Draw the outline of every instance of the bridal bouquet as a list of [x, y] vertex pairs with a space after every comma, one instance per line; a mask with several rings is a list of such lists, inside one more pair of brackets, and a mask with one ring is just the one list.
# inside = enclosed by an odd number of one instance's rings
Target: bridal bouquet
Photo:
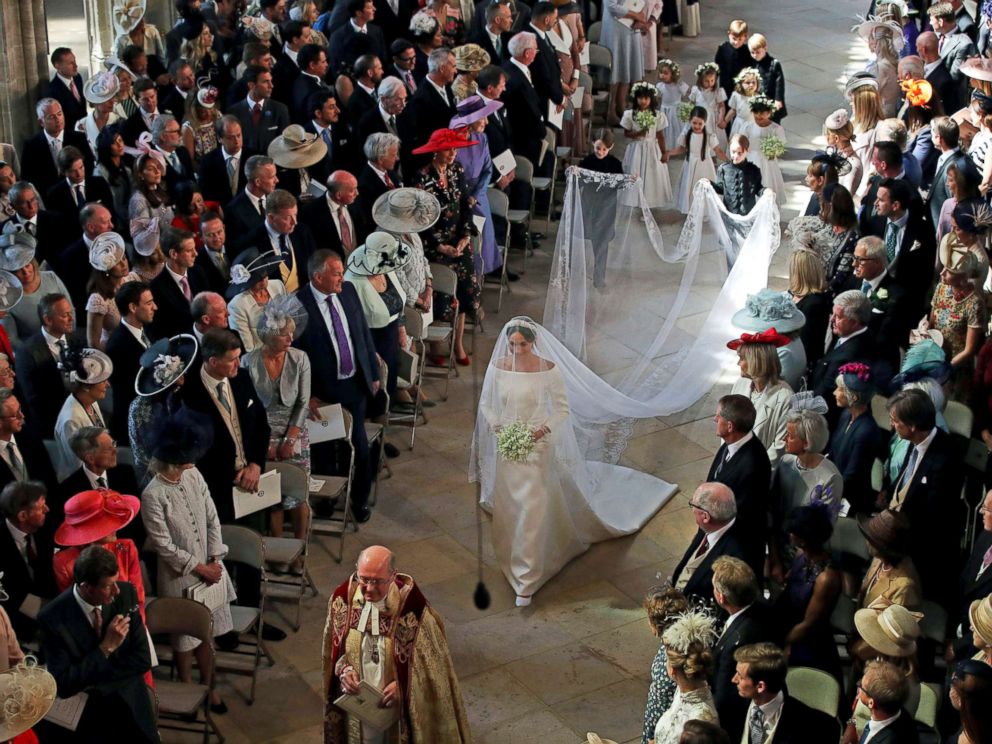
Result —
[[640, 130], [646, 130], [654, 127], [656, 120], [656, 116], [654, 112], [650, 110], [638, 110], [633, 115], [633, 120]]
[[504, 459], [517, 462], [525, 460], [534, 450], [535, 442], [531, 428], [520, 422], [515, 422], [502, 427], [497, 434], [497, 450], [500, 456]]
[[767, 137], [763, 137], [760, 142], [760, 150], [763, 156], [770, 160], [777, 160], [785, 154], [785, 144], [782, 139], [773, 135]]
[[691, 113], [694, 107], [692, 103], [686, 102], [678, 103], [677, 112], [677, 117], [680, 122], [685, 123], [689, 122], [691, 117]]

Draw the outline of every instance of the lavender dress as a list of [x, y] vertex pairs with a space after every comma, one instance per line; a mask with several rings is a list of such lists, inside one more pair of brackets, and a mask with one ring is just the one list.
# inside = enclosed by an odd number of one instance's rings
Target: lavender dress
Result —
[[500, 268], [502, 264], [502, 257], [497, 246], [487, 191], [493, 175], [493, 164], [490, 156], [487, 138], [484, 132], [469, 134], [469, 140], [479, 142], [476, 146], [457, 149], [457, 160], [463, 167], [465, 180], [466, 194], [475, 198], [476, 202], [471, 214], [485, 217], [481, 238], [481, 267], [477, 256], [476, 272], [485, 274]]

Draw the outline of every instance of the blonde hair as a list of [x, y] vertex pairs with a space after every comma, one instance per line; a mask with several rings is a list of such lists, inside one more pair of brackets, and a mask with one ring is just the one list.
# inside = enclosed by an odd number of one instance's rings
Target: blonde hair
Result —
[[732, 34], [738, 36], [744, 35], [748, 33], [748, 25], [746, 21], [737, 19], [732, 21], [729, 25], [728, 30], [728, 34]]
[[884, 116], [881, 104], [881, 99], [877, 90], [866, 85], [858, 88], [852, 93], [851, 100], [855, 133], [865, 133], [874, 129]]
[[739, 81], [735, 85], [735, 91], [744, 96], [748, 95], [744, 89], [744, 84], [746, 80], [753, 79], [756, 87], [754, 93], [756, 94], [762, 92], [762, 84], [760, 76], [755, 69], [754, 71], [746, 74], [742, 72], [739, 77]]
[[710, 647], [706, 646], [703, 642], [695, 640], [690, 642], [685, 654], [666, 644], [666, 652], [669, 663], [673, 669], [682, 671], [689, 680], [707, 679], [714, 664], [714, 658]]
[[824, 292], [827, 288], [827, 282], [825, 268], [821, 258], [810, 250], [794, 250], [789, 259], [789, 290], [793, 295], [802, 297], [811, 294]]
[[766, 343], [743, 343], [738, 350], [738, 354], [746, 361], [748, 373], [751, 379], [769, 385], [774, 384], [779, 381], [782, 371], [780, 359], [774, 346]]
[[755, 33], [749, 37], [748, 42], [747, 41], [749, 50], [754, 50], [762, 48], [767, 48], [767, 40], [761, 33]]
[[736, 557], [725, 555], [716, 559], [713, 564], [713, 585], [715, 589], [725, 596], [726, 600], [734, 607], [744, 607], [756, 601], [760, 591], [755, 573], [747, 563]]

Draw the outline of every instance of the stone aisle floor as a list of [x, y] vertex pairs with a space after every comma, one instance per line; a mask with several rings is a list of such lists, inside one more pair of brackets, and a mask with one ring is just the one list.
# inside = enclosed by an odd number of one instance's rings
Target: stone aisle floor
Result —
[[[515, 609], [514, 596], [495, 563], [484, 526], [484, 575], [493, 599], [486, 612], [474, 609], [476, 525], [475, 489], [466, 476], [477, 398], [495, 334], [506, 320], [519, 313], [541, 318], [553, 240], [549, 237], [528, 265], [527, 275], [513, 285], [500, 314], [494, 315], [495, 294], [486, 292], [486, 332], [476, 338], [475, 364], [451, 383], [450, 400], [430, 410], [431, 422], [418, 430], [416, 450], [406, 451], [400, 429], [390, 438], [404, 450], [381, 487], [379, 505], [371, 521], [345, 540], [345, 561], [337, 565], [329, 555], [326, 538], [316, 540], [310, 565], [321, 595], [304, 599], [302, 629], [270, 647], [278, 663], [261, 673], [255, 706], [244, 705], [247, 678], [221, 677], [220, 689], [231, 711], [216, 718], [228, 742], [291, 742], [301, 744], [320, 741], [321, 638], [329, 593], [351, 570], [362, 547], [381, 542], [396, 551], [399, 569], [412, 574], [447, 622], [447, 632], [476, 742], [483, 744], [573, 744], [584, 741], [588, 730], [621, 742], [639, 742], [650, 665], [657, 648], [640, 606], [645, 590], [672, 569], [695, 528], [686, 501], [705, 475], [717, 446], [711, 416], [722, 386], [688, 410], [674, 416], [640, 422], [623, 462], [679, 485], [681, 490], [638, 535], [595, 545], [543, 588], [530, 608]], [[787, 222], [810, 197], [801, 181], [813, 147], [822, 146], [821, 127], [826, 114], [843, 105], [843, 73], [863, 65], [867, 49], [850, 31], [856, 13], [864, 13], [866, 3], [841, 0], [827, 5], [811, 0], [787, 0], [771, 3], [703, 0], [703, 35], [693, 40], [676, 38], [667, 50], [690, 78], [695, 65], [711, 59], [731, 18], [742, 17], [770, 39], [770, 52], [784, 63], [789, 114], [785, 121], [791, 162], [784, 164], [790, 200], [781, 217]], [[784, 287], [784, 249], [773, 264], [773, 286]], [[665, 240], [675, 239], [679, 224], [666, 227]], [[166, 742], [194, 739], [166, 732]], [[277, 611], [271, 616], [286, 628]]]

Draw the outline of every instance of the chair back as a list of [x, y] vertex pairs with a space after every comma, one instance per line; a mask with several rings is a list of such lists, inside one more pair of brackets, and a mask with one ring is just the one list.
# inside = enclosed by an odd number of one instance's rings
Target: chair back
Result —
[[294, 501], [305, 502], [309, 494], [309, 480], [306, 472], [300, 466], [284, 461], [271, 461], [267, 463], [268, 471], [274, 470], [280, 474], [280, 486], [283, 497], [290, 496], [294, 497]]
[[528, 158], [519, 155], [515, 155], [516, 166], [515, 173], [515, 180], [519, 181], [523, 183], [531, 184], [533, 180], [534, 170], [534, 166]]
[[852, 636], [856, 629], [854, 622], [854, 614], [857, 609], [854, 599], [842, 592], [837, 596], [839, 597], [831, 614], [830, 621], [832, 627], [835, 632], [848, 636]]
[[598, 44], [600, 41], [602, 30], [602, 21], [597, 21], [590, 24], [587, 30], [587, 41], [590, 43], [594, 43]]
[[420, 340], [424, 334], [424, 326], [422, 313], [414, 307], [407, 306], [404, 308], [405, 326], [407, 335], [414, 340]]
[[613, 56], [610, 49], [597, 43], [589, 43], [589, 64], [588, 66], [590, 74], [596, 82], [596, 88], [603, 88], [609, 87], [611, 78], [611, 72], [613, 64]]
[[261, 570], [265, 563], [263, 537], [254, 530], [247, 527], [235, 525], [221, 525], [222, 539], [228, 550], [225, 560], [244, 564]]
[[931, 728], [935, 727], [936, 718], [938, 706], [938, 695], [930, 684], [926, 683], [920, 683], [920, 699], [914, 715], [915, 720]]
[[442, 264], [431, 263], [430, 266], [433, 279], [433, 287], [435, 291], [454, 296], [456, 294], [457, 280], [457, 276], [451, 268]]
[[922, 637], [932, 640], [937, 644], [938, 648], [942, 648], [946, 637], [947, 614], [942, 606], [932, 601], [924, 600], [921, 604], [920, 611], [924, 614], [919, 623]]
[[159, 597], [146, 605], [146, 623], [148, 631], [153, 635], [166, 634], [193, 636], [203, 642], [210, 642], [213, 637], [213, 622], [211, 613], [204, 604], [187, 598], [171, 597]]
[[882, 395], [877, 394], [872, 398], [871, 405], [871, 412], [879, 427], [886, 431], [891, 431], [891, 425], [888, 413], [888, 398]]
[[947, 423], [950, 433], [969, 439], [972, 434], [974, 419], [974, 412], [967, 406], [958, 401], [947, 401], [947, 403], [944, 413], [944, 417]]
[[491, 212], [494, 217], [500, 217], [506, 220], [509, 209], [509, 201], [508, 197], [504, 192], [497, 188], [490, 186], [487, 191], [487, 195], [490, 206]]
[[808, 706], [824, 713], [836, 719], [840, 696], [840, 684], [834, 677], [824, 671], [807, 667], [793, 667], [788, 670], [786, 680], [789, 694]]
[[866, 541], [859, 528], [858, 521], [850, 517], [838, 517], [829, 543], [830, 549], [859, 557], [866, 562], [870, 559]]

